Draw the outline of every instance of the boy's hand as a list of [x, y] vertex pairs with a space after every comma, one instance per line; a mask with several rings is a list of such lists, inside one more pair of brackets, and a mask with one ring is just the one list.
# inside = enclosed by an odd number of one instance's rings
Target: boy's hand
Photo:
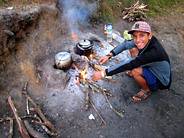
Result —
[[109, 57], [108, 56], [104, 56], [102, 57], [97, 61], [101, 64], [101, 65], [109, 60]]
[[93, 73], [95, 74], [92, 75], [92, 80], [96, 82], [97, 81], [103, 78], [102, 77], [101, 71], [97, 71]]

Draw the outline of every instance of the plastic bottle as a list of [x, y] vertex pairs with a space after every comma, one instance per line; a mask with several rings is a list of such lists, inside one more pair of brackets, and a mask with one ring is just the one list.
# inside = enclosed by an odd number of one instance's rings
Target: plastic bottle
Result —
[[107, 31], [107, 42], [111, 43], [112, 41], [112, 27], [111, 23], [108, 23], [108, 25], [106, 29]]

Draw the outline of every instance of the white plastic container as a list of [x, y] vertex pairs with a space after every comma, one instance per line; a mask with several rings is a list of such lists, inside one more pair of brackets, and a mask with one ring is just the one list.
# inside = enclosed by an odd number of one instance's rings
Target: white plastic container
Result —
[[108, 23], [108, 25], [106, 29], [107, 33], [107, 42], [111, 43], [112, 41], [112, 27], [111, 23]]

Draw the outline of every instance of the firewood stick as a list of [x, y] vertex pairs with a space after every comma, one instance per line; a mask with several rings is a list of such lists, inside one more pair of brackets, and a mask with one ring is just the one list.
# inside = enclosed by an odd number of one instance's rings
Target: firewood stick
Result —
[[117, 83], [117, 80], [115, 80], [107, 78], [102, 78], [102, 80], [109, 81], [116, 83]]
[[42, 134], [34, 130], [30, 124], [29, 124], [28, 120], [24, 120], [24, 123], [30, 135], [35, 138], [45, 138]]
[[[106, 123], [98, 111], [90, 99], [89, 102], [92, 106], [100, 118], [101, 120], [104, 124], [105, 126], [106, 124]], [[76, 83], [77, 85], [85, 96], [85, 93], [78, 82]]]
[[[11, 119], [15, 120], [17, 118], [3, 117], [5, 118], [0, 118], [0, 124], [1, 122], [10, 121]], [[36, 118], [33, 116], [24, 116], [20, 117], [21, 119], [30, 118]]]
[[[88, 82], [91, 81], [86, 79], [86, 81], [81, 78], [79, 78], [79, 82], [81, 83], [85, 86], [86, 85], [88, 85], [92, 88], [90, 89], [94, 89], [96, 92], [101, 93], [103, 94], [102, 90], [103, 91], [108, 95], [106, 96], [114, 96], [109, 93], [107, 93], [103, 90], [105, 90], [107, 91], [108, 90], [104, 88], [102, 89], [101, 90], [102, 86], [100, 86], [100, 85], [96, 83], [98, 85], [94, 85], [93, 87], [93, 84]], [[95, 87], [96, 87], [96, 88], [95, 89]], [[100, 90], [99, 91], [99, 89], [100, 89]]]
[[[79, 78], [79, 82], [83, 84], [85, 87], [86, 84], [89, 85], [90, 88], [95, 90], [96, 92], [101, 93], [103, 94], [102, 90], [103, 92], [103, 89], [101, 89], [97, 86], [99, 88], [95, 88], [95, 86], [94, 86], [90, 83], [89, 82], [87, 79], [86, 81], [81, 78]], [[104, 91], [107, 95], [108, 96], [114, 96], [110, 94], [105, 92], [106, 91]], [[99, 83], [98, 85], [100, 86]], [[99, 89], [100, 89], [100, 90], [99, 91]], [[106, 90], [106, 89], [105, 88], [105, 90]]]
[[43, 121], [45, 126], [49, 127], [53, 132], [55, 129], [54, 125], [52, 125], [50, 121], [49, 122], [43, 113], [40, 109], [39, 107], [34, 107], [36, 108], [30, 108], [31, 111], [35, 111], [40, 117]]
[[[44, 131], [44, 130], [47, 134], [49, 134], [50, 136], [58, 135], [57, 133], [50, 132], [49, 129], [44, 124], [43, 125], [41, 124], [42, 123], [42, 120], [40, 119], [40, 117], [37, 116], [36, 114], [34, 116], [38, 121], [31, 121], [35, 123], [39, 123]], [[38, 122], [39, 121], [39, 122]]]
[[9, 134], [8, 138], [12, 138], [13, 134], [13, 119], [10, 119], [10, 127]]
[[85, 93], [85, 109], [86, 111], [89, 107], [89, 86], [86, 81], [81, 78], [79, 78], [80, 84], [81, 82], [84, 86], [86, 90]]
[[32, 100], [30, 96], [28, 96], [27, 91], [27, 87], [28, 83], [26, 82], [24, 85], [22, 92], [25, 96], [35, 107], [34, 109], [36, 109], [33, 111], [37, 112], [37, 113], [41, 118], [47, 127], [48, 126], [53, 132], [55, 129], [55, 128], [53, 124], [49, 121], [48, 120], [45, 116], [41, 110], [33, 100], [33, 98]]
[[85, 110], [88, 110], [89, 106], [89, 98], [90, 100], [89, 95], [89, 85], [85, 84], [86, 93], [85, 94]]
[[110, 89], [106, 88], [103, 87], [99, 85], [99, 84], [88, 79], [85, 80], [88, 82], [92, 85], [93, 85], [98, 88], [104, 91], [110, 91]]
[[117, 114], [122, 117], [124, 117], [124, 114], [122, 112], [118, 112], [118, 111], [114, 109], [109, 100], [105, 93], [106, 92], [103, 92], [106, 99], [111, 109]]
[[[103, 93], [102, 94], [104, 93], [100, 90], [94, 87], [90, 84], [89, 83], [90, 88], [95, 91], [99, 93]], [[108, 96], [115, 96], [109, 93], [105, 92], [105, 94]]]
[[17, 110], [14, 105], [12, 100], [10, 96], [8, 99], [8, 102], [13, 112], [19, 127], [19, 130], [23, 138], [30, 138], [28, 133], [25, 127], [22, 122], [22, 121], [17, 112]]
[[33, 120], [31, 121], [33, 122], [40, 125], [45, 125], [45, 123]]
[[30, 114], [29, 109], [29, 101], [27, 97], [26, 100], [26, 109], [28, 116]]

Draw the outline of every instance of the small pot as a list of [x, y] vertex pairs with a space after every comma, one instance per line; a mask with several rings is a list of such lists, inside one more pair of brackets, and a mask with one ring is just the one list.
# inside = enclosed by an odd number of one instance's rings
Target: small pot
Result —
[[55, 64], [57, 68], [64, 69], [68, 69], [70, 66], [72, 62], [71, 54], [67, 52], [59, 52], [61, 53], [57, 53], [55, 56]]
[[93, 48], [94, 44], [93, 41], [84, 39], [85, 40], [82, 40], [78, 43], [76, 45], [75, 50], [76, 48], [76, 53], [81, 56], [81, 55], [88, 56], [93, 52]]

